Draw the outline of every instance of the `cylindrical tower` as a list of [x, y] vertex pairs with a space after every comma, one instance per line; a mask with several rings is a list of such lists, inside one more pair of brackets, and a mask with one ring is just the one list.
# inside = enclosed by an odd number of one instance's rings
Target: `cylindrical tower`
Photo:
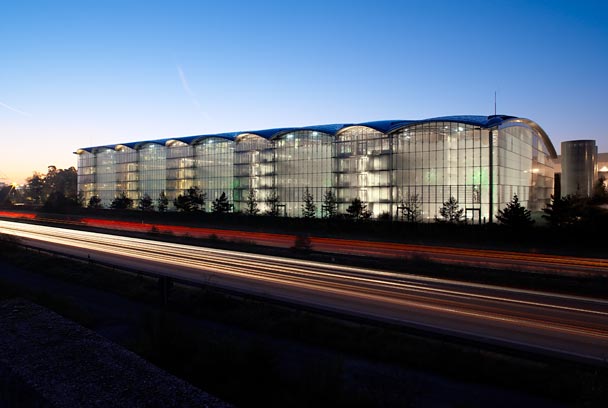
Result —
[[564, 196], [572, 194], [577, 194], [583, 196], [591, 196], [593, 191], [593, 186], [597, 178], [597, 148], [595, 140], [576, 140], [561, 142], [561, 164], [562, 168], [561, 181], [561, 195]]

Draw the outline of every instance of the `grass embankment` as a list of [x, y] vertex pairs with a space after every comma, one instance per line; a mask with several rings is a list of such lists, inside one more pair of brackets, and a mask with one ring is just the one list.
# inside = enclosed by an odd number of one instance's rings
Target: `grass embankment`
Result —
[[[346, 320], [218, 291], [210, 287], [194, 288], [177, 285], [172, 288], [168, 305], [160, 309], [157, 280], [85, 263], [56, 258], [30, 251], [26, 252], [5, 240], [0, 245], [0, 257], [13, 265], [58, 280], [117, 294], [147, 306], [148, 311], [131, 322], [132, 335], [124, 345], [155, 364], [203, 389], [240, 406], [284, 406], [301, 407], [318, 405], [320, 400], [327, 406], [413, 406], [424, 391], [416, 380], [397, 373], [375, 376], [365, 372], [353, 373], [348, 358], [354, 357], [375, 363], [383, 363], [408, 370], [436, 373], [456, 380], [503, 387], [564, 402], [570, 405], [603, 407], [608, 397], [608, 371], [604, 369], [544, 358], [537, 359], [500, 350], [479, 348], [441, 338], [424, 336], [393, 327]], [[7, 283], [0, 279], [0, 297], [26, 297], [92, 329], [101, 316], [89, 312], [72, 297], [61, 293], [47, 294], [42, 287], [35, 289]], [[212, 324], [193, 324], [193, 320]]]

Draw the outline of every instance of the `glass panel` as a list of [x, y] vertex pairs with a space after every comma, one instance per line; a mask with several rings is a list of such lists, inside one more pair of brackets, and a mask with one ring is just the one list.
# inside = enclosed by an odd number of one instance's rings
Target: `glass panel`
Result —
[[223, 138], [207, 138], [195, 146], [196, 158], [196, 181], [194, 185], [198, 186], [202, 192], [206, 193], [207, 197], [206, 204], [206, 210], [211, 211], [212, 202], [224, 193], [232, 205], [234, 198], [233, 190], [234, 168], [234, 142]]

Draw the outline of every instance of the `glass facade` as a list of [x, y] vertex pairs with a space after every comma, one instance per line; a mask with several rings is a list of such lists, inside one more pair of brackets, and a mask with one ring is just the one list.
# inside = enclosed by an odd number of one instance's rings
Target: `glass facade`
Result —
[[231, 204], [234, 200], [233, 193], [234, 145], [233, 141], [221, 138], [210, 138], [204, 139], [195, 145], [195, 153], [196, 175], [195, 182], [190, 185], [197, 185], [207, 196], [206, 205], [206, 211], [211, 211], [211, 203], [216, 199], [220, 197], [224, 192]]
[[332, 188], [332, 136], [318, 131], [306, 130], [288, 132], [274, 139], [275, 155], [275, 187], [281, 203], [285, 205], [285, 212], [286, 216], [298, 217], [302, 215], [303, 198], [307, 188], [312, 196], [317, 208], [317, 216], [321, 216], [322, 199], [326, 190]]
[[78, 170], [77, 179], [79, 191], [81, 192], [85, 205], [87, 205], [91, 197], [95, 195], [96, 187], [96, 154], [86, 151], [80, 150], [78, 153], [78, 164], [77, 162]]
[[116, 175], [116, 189], [118, 194], [125, 193], [125, 195], [136, 203], [138, 199], [138, 178], [139, 174], [138, 169], [138, 151], [125, 146], [118, 145], [116, 149], [115, 156], [116, 163], [115, 167]]
[[553, 163], [550, 158], [547, 147], [535, 132], [527, 126], [519, 124], [509, 124], [499, 127], [493, 140], [494, 146], [494, 201], [494, 213], [503, 208], [510, 201], [514, 194], [517, 194], [522, 204], [532, 211], [541, 210], [547, 202], [547, 198], [553, 193]]
[[255, 191], [260, 212], [268, 210], [265, 200], [272, 196], [279, 196], [279, 214], [292, 217], [301, 217], [305, 190], [309, 191], [317, 207], [317, 216], [321, 216], [322, 200], [326, 191], [333, 190], [338, 202], [338, 212], [343, 214], [355, 198], [360, 199], [375, 218], [385, 214], [398, 217], [400, 208], [413, 197], [418, 198], [423, 222], [437, 218], [443, 203], [454, 197], [470, 223], [488, 222], [517, 194], [522, 204], [532, 211], [543, 209], [553, 192], [553, 162], [555, 151], [544, 131], [532, 121], [511, 117], [472, 117], [450, 117], [419, 121], [376, 122], [358, 125], [333, 125], [296, 129], [276, 130], [169, 140], [162, 143], [142, 143], [131, 146], [118, 145], [113, 149], [104, 147], [78, 151], [79, 187], [87, 201], [93, 195], [99, 195], [104, 206], [109, 206], [114, 197], [124, 192], [135, 201], [148, 193], [154, 200], [164, 191], [170, 201], [194, 185], [207, 195], [207, 210], [211, 210], [211, 202], [225, 192], [235, 211], [244, 211], [250, 189]]
[[155, 144], [145, 144], [138, 149], [139, 170], [138, 171], [139, 198], [143, 197], [144, 194], [148, 194], [153, 200], [159, 196], [161, 192], [166, 192], [166, 146]]
[[472, 222], [482, 222], [495, 213], [490, 210], [489, 165], [489, 130], [467, 124], [450, 122], [431, 122], [399, 129], [393, 133], [393, 174], [394, 196], [397, 203], [407, 202], [410, 197], [417, 196], [422, 204], [422, 219], [431, 220], [439, 216], [439, 210], [450, 197], [457, 198], [460, 208], [465, 208], [465, 216]]
[[[194, 147], [186, 143], [176, 140], [172, 140], [166, 144], [166, 189], [165, 193], [170, 203], [187, 189], [195, 185], [195, 166]], [[158, 199], [158, 196], [150, 196], [154, 200]]]
[[335, 186], [339, 213], [345, 213], [353, 199], [358, 198], [368, 205], [367, 209], [375, 216], [385, 213], [391, 213], [391, 143], [390, 136], [368, 127], [354, 126], [345, 129], [336, 135], [334, 156], [335, 162]]
[[234, 153], [234, 207], [236, 211], [245, 211], [247, 199], [250, 189], [255, 190], [258, 203], [258, 208], [263, 212], [269, 209], [264, 201], [270, 196], [274, 188], [274, 177], [275, 173], [274, 158], [274, 150], [272, 142], [254, 134], [244, 134], [237, 137]]
[[107, 148], [102, 150], [94, 152], [96, 156], [96, 185], [94, 190], [101, 200], [101, 204], [105, 207], [109, 207], [111, 203], [117, 195], [117, 180], [115, 154], [116, 150]]

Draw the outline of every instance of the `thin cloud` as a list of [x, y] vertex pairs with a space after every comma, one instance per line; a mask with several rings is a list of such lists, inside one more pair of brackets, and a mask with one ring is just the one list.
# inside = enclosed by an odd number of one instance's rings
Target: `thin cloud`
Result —
[[195, 93], [194, 93], [190, 87], [187, 79], [181, 67], [178, 64], [177, 68], [181, 83], [184, 90], [187, 94], [191, 97], [192, 101], [197, 108], [202, 111], [202, 108]]
[[32, 116], [28, 113], [23, 111], [8, 105], [4, 103], [0, 102], [0, 106], [5, 108], [9, 110], [24, 116]]
[[181, 67], [182, 66], [177, 65], [176, 67], [179, 75], [182, 86], [184, 90], [190, 97], [193, 103], [198, 110], [203, 116], [204, 120], [209, 121], [211, 120], [209, 113], [204, 110], [201, 105], [196, 94], [190, 87], [186, 76], [184, 72]]

